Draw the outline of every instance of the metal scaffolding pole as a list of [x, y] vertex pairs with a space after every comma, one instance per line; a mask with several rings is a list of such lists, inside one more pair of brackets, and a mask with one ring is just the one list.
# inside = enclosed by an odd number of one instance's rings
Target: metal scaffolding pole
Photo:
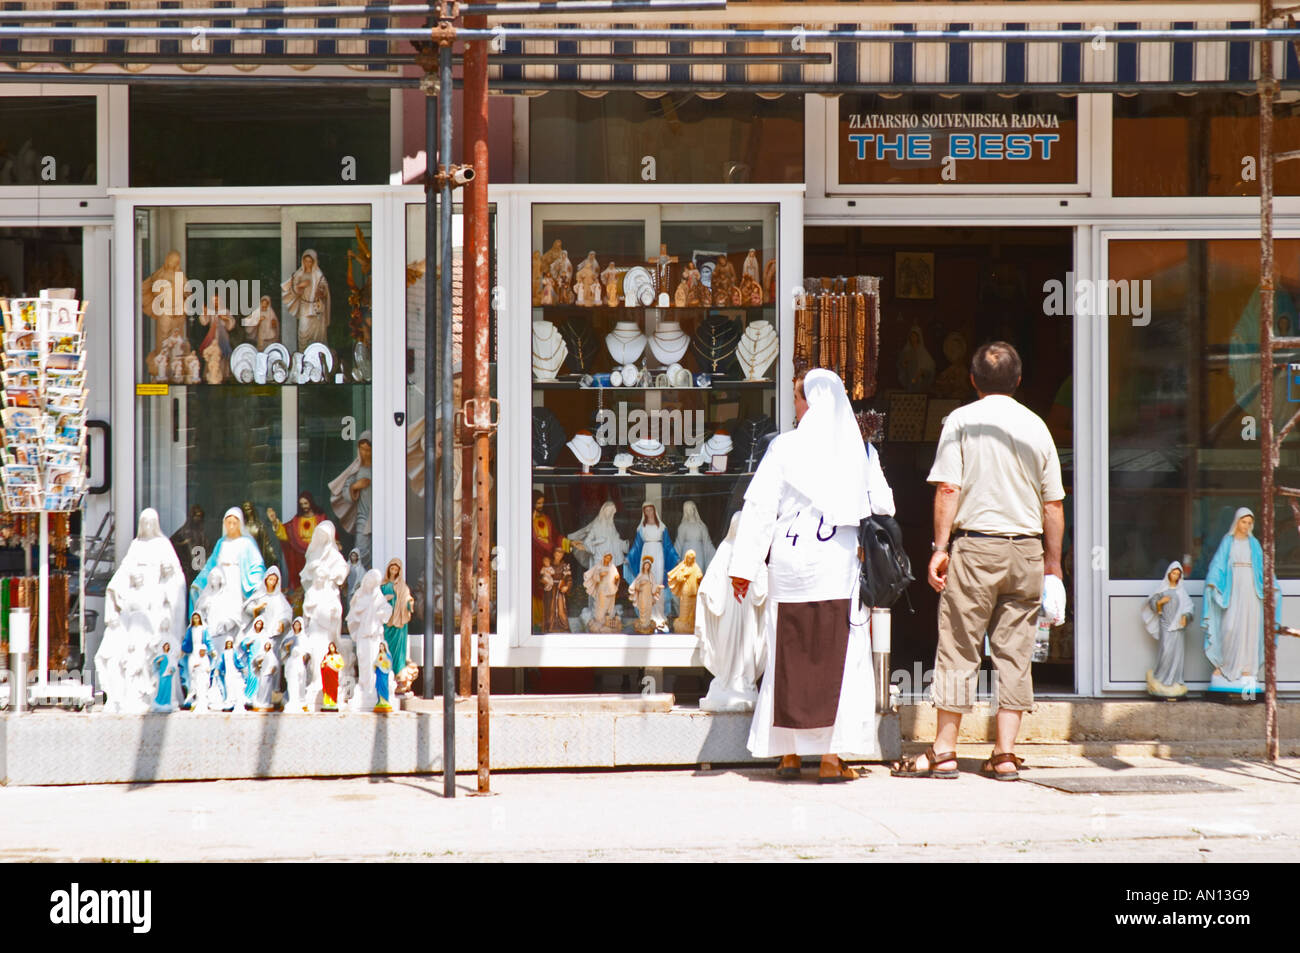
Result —
[[448, 749], [444, 757], [451, 769], [444, 771], [444, 794], [449, 797], [455, 797], [454, 748], [455, 692], [454, 687], [455, 648], [453, 639], [456, 595], [454, 545], [454, 434], [452, 273], [453, 269], [451, 160], [452, 148], [452, 69], [450, 41], [438, 46], [438, 143], [437, 176], [440, 186], [439, 230], [443, 240], [440, 246], [440, 363], [439, 372], [441, 420], [441, 493], [443, 518], [441, 527], [443, 614], [443, 637], [444, 747]]
[[[1272, 43], [1262, 43], [1260, 49], [1260, 73], [1258, 81], [1260, 130], [1260, 371], [1261, 375], [1260, 398], [1261, 408], [1260, 435], [1262, 480], [1259, 525], [1263, 555], [1263, 619], [1265, 662], [1265, 712], [1266, 754], [1269, 761], [1276, 761], [1279, 755], [1276, 697], [1276, 634], [1274, 618], [1276, 595], [1273, 585], [1275, 572], [1274, 493], [1276, 459], [1274, 441], [1274, 375], [1273, 360], [1274, 288], [1273, 199], [1274, 185], [1273, 112], [1277, 91], [1274, 73]], [[1266, 26], [1272, 22], [1272, 0], [1260, 0], [1261, 25]]]
[[[150, 20], [184, 20], [297, 19], [315, 17], [373, 17], [435, 16], [441, 8], [435, 4], [331, 5], [158, 8], [138, 9], [99, 8], [43, 10], [0, 10], [0, 23], [14, 21], [61, 22], [84, 22]], [[726, 0], [547, 0], [547, 2], [516, 2], [467, 4], [460, 7], [461, 14], [526, 16], [600, 12], [671, 11], [697, 11], [726, 9]]]

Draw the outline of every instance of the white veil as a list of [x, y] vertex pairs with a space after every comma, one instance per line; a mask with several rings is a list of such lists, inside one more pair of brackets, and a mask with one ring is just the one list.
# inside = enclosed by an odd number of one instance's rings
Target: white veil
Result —
[[832, 525], [854, 525], [872, 513], [868, 491], [867, 457], [863, 440], [842, 382], [834, 372], [817, 368], [803, 377], [803, 391], [809, 407], [796, 429], [786, 440], [788, 457], [785, 476], [788, 483], [810, 500]]

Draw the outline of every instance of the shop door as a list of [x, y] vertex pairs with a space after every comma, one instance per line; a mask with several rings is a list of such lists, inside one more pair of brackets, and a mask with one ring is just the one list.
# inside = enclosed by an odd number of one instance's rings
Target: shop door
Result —
[[1072, 418], [1073, 318], [1048, 314], [1043, 287], [1048, 280], [1065, 282], [1072, 265], [1072, 232], [1068, 229], [1026, 228], [912, 228], [810, 227], [805, 232], [805, 274], [809, 276], [873, 275], [881, 278], [881, 321], [877, 394], [863, 405], [886, 413], [886, 432], [880, 451], [916, 580], [908, 592], [916, 613], [895, 606], [891, 661], [892, 677], [906, 695], [921, 693], [931, 676], [937, 642], [937, 595], [925, 581], [933, 530], [933, 489], [927, 482], [943, 420], [951, 410], [976, 398], [968, 380], [970, 356], [981, 343], [1001, 339], [1016, 345], [1024, 364], [1023, 381], [1015, 397], [1045, 420], [1057, 444], [1066, 492], [1063, 564], [1070, 607], [1065, 624], [1053, 630], [1047, 658], [1034, 664], [1034, 684], [1039, 693], [1075, 691], [1073, 502], [1074, 484]]

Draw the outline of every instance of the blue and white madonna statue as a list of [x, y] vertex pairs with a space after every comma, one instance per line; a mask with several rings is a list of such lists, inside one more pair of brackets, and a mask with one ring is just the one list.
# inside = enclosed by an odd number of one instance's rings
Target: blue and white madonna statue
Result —
[[[1202, 624], [1206, 631], [1205, 654], [1214, 667], [1209, 688], [1211, 692], [1252, 696], [1260, 690], [1259, 680], [1264, 660], [1263, 575], [1262, 547], [1253, 535], [1254, 516], [1250, 509], [1243, 507], [1236, 511], [1230, 531], [1223, 538], [1212, 559], [1206, 576]], [[1275, 577], [1275, 624], [1281, 622], [1281, 594]]]
[[666, 582], [667, 572], [680, 561], [667, 527], [660, 521], [655, 504], [648, 501], [642, 505], [642, 517], [623, 568], [623, 576], [630, 585], [635, 581], [645, 557], [649, 556], [655, 558], [651, 568], [652, 580], [657, 586], [663, 587], [658, 593], [651, 612], [657, 630], [665, 632], [669, 606], [665, 602], [671, 598]]
[[[256, 542], [245, 530], [242, 511], [237, 506], [226, 511], [222, 521], [223, 533], [204, 567], [190, 587], [190, 613], [199, 610], [208, 628], [209, 637], [218, 645], [228, 636], [233, 636], [243, 629], [245, 602], [260, 589], [266, 569]], [[202, 599], [209, 587], [214, 589], [211, 598]], [[213, 588], [212, 583], [219, 577], [222, 581]]]

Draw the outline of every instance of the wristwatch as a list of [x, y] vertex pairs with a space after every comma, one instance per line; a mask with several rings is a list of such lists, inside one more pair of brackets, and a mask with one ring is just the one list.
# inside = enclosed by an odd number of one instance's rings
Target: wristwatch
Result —
[[936, 543], [932, 541], [931, 546], [931, 552], [947, 551], [947, 546], [939, 548]]

